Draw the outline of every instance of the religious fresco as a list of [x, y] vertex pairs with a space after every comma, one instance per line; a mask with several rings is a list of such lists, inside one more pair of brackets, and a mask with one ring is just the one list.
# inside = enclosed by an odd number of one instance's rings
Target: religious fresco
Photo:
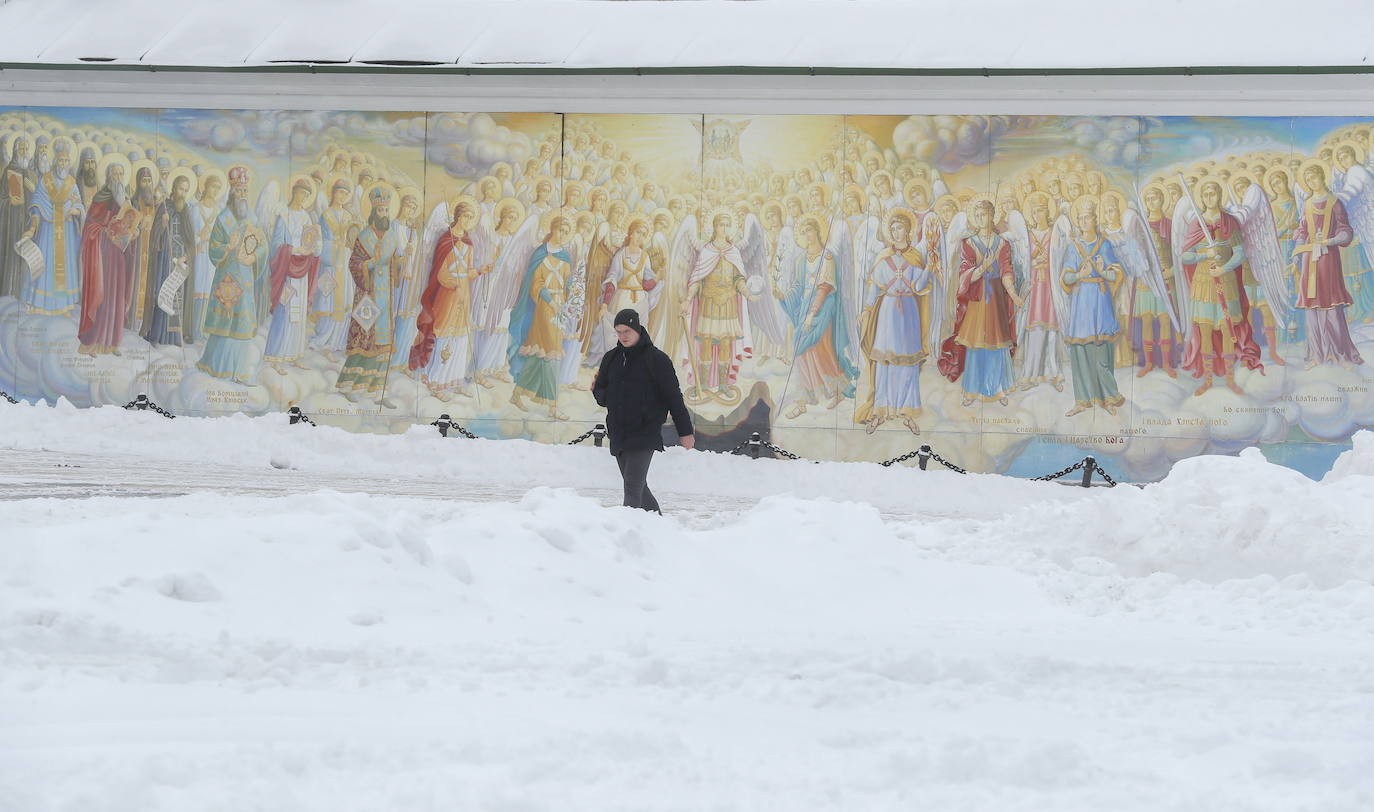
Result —
[[926, 443], [967, 469], [1037, 476], [1093, 453], [1121, 479], [1156, 480], [1178, 459], [1259, 446], [1271, 459], [1318, 477], [1374, 414], [1365, 360], [1374, 350], [1374, 123], [1359, 119], [992, 116], [666, 115], [41, 108], [0, 108], [0, 389], [30, 401], [123, 404], [142, 391], [177, 415], [267, 414], [298, 406], [319, 422], [364, 431], [401, 431], [447, 413], [481, 436], [567, 442], [602, 417], [587, 391], [618, 308], [638, 308], [656, 343], [673, 358], [704, 448], [728, 451], [754, 430], [806, 458], [882, 461]]

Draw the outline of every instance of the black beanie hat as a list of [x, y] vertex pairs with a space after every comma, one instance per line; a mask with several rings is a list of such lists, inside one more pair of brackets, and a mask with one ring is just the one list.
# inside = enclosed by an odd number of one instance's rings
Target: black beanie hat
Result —
[[639, 315], [634, 309], [627, 308], [618, 312], [615, 317], [613, 324], [616, 326], [623, 325], [630, 326], [642, 332]]

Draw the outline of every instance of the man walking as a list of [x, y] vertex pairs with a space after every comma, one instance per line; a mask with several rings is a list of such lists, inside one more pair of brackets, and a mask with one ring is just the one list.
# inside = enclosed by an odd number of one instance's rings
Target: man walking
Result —
[[682, 446], [690, 450], [694, 445], [693, 427], [680, 390], [677, 376], [671, 359], [654, 345], [635, 310], [625, 309], [618, 312], [613, 322], [618, 344], [603, 355], [593, 386], [593, 395], [597, 403], [607, 409], [606, 423], [612, 455], [616, 457], [624, 483], [624, 505], [661, 513], [658, 503], [647, 485], [647, 474], [654, 452], [663, 450], [661, 427], [670, 412]]

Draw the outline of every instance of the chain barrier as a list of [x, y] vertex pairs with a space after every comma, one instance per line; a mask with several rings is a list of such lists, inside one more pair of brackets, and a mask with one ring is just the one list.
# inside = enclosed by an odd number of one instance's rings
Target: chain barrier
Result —
[[1095, 467], [1098, 474], [1108, 485], [1110, 487], [1116, 487], [1117, 483], [1101, 466], [1094, 461]]
[[1086, 458], [1056, 473], [1046, 475], [1032, 478], [1032, 481], [1053, 481], [1061, 478], [1076, 470], [1082, 469], [1085, 466]]
[[11, 404], [18, 404], [18, 401], [3, 390], [0, 390], [0, 397], [7, 401]]
[[477, 436], [456, 422], [451, 419], [450, 415], [446, 414], [441, 414], [439, 418], [430, 424], [438, 428], [441, 437], [448, 437], [449, 430], [455, 430], [462, 436], [469, 439], [478, 439]]
[[316, 423], [301, 411], [300, 407], [292, 405], [288, 410], [289, 424], [294, 425], [299, 423], [303, 423], [312, 426], [316, 426]]
[[766, 448], [775, 454], [787, 459], [802, 460], [800, 456], [786, 450], [768, 441], [762, 440], [759, 432], [753, 432], [748, 439], [726, 453], [733, 455], [744, 454], [753, 459], [758, 459], [762, 449]]
[[592, 438], [596, 447], [603, 447], [604, 440], [606, 436], [606, 429], [604, 424], [598, 423], [591, 429], [574, 439], [568, 442], [568, 445], [576, 445], [581, 443], [590, 437]]
[[127, 410], [137, 410], [142, 411], [149, 410], [154, 411], [163, 416], [169, 419], [174, 419], [175, 415], [164, 409], [150, 400], [146, 394], [140, 393], [136, 398], [122, 407]]

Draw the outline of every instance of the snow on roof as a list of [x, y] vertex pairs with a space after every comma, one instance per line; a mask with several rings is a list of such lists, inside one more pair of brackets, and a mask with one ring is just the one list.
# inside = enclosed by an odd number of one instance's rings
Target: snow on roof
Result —
[[281, 63], [446, 66], [458, 69], [508, 68], [579, 69], [694, 69], [724, 67], [961, 71], [1099, 70], [1189, 68], [1366, 68], [1373, 47], [1374, 5], [1363, 0], [1311, 0], [1300, 5], [1302, 19], [1317, 21], [1316, 36], [1297, 35], [1289, 22], [1296, 10], [1288, 0], [1221, 0], [1115, 4], [1092, 0], [684, 0], [673, 2], [609, 2], [601, 0], [120, 0], [0, 0], [0, 63], [44, 65], [104, 63], [153, 66], [258, 67]]

